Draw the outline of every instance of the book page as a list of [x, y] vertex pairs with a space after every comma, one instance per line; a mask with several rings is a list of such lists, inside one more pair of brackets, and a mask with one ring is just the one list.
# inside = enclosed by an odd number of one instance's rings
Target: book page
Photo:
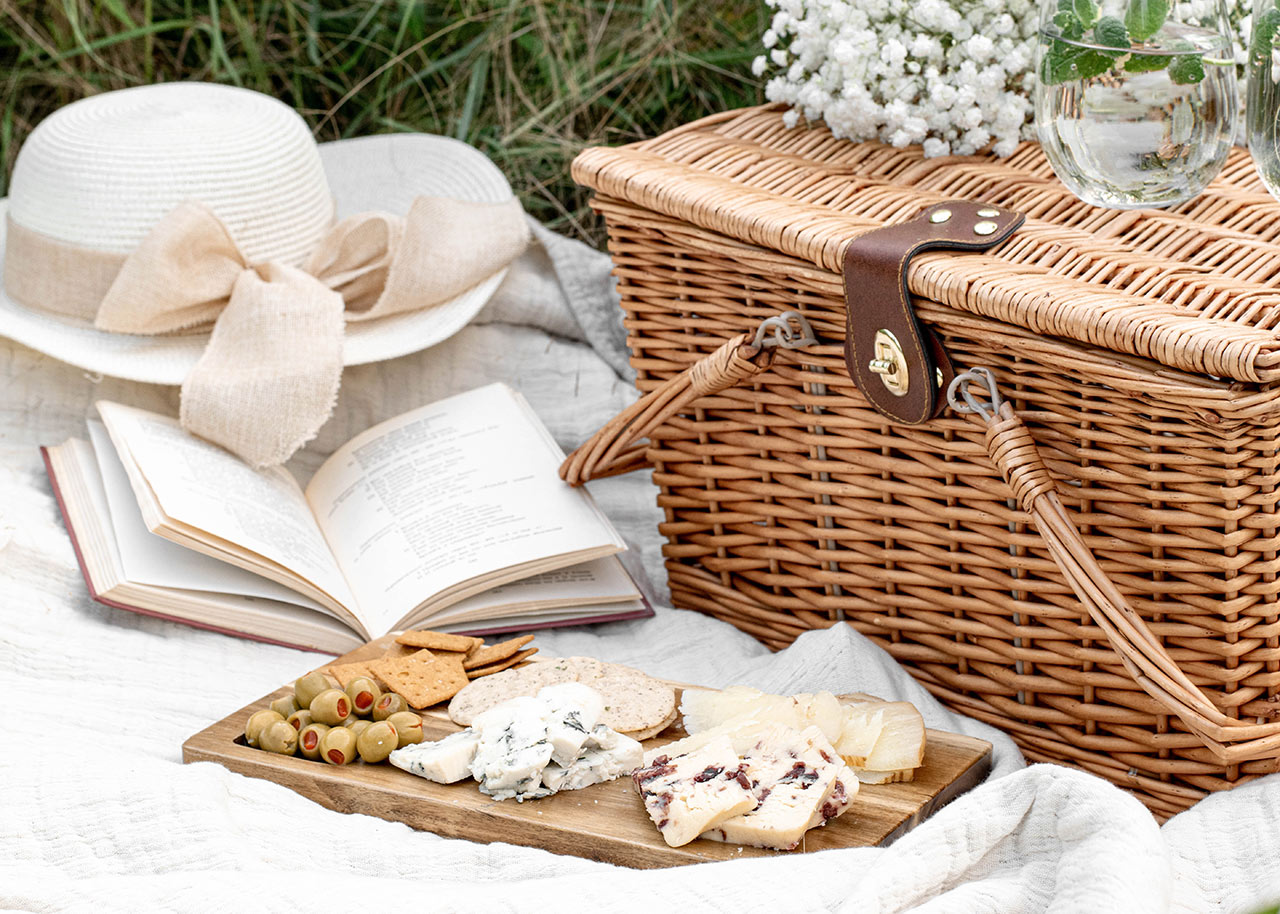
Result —
[[148, 530], [130, 486], [126, 471], [102, 423], [89, 419], [88, 429], [124, 574], [129, 581], [150, 586], [183, 589], [261, 598], [289, 603], [328, 614], [328, 610], [312, 600], [276, 582], [159, 537]]
[[446, 612], [451, 615], [462, 614], [479, 618], [492, 611], [511, 612], [523, 607], [532, 610], [638, 600], [641, 594], [617, 558], [610, 556], [537, 574], [490, 589], [452, 604]]
[[251, 551], [296, 574], [354, 612], [356, 602], [334, 560], [296, 481], [282, 468], [255, 470], [220, 448], [190, 435], [172, 418], [104, 401], [96, 405], [123, 461], [126, 453], [169, 518]]
[[339, 564], [368, 617], [370, 630], [385, 631], [418, 605], [452, 585], [522, 563], [586, 549], [621, 550], [624, 542], [584, 492], [568, 486], [557, 477], [562, 455], [519, 395], [504, 385], [494, 384], [426, 406], [372, 428], [342, 447], [315, 473], [306, 496]]

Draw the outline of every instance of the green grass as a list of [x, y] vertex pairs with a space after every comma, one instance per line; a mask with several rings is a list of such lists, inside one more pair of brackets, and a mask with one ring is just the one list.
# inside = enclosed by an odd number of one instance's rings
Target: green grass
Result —
[[229, 83], [273, 94], [300, 111], [319, 140], [403, 130], [439, 133], [465, 140], [489, 155], [506, 174], [529, 212], [559, 230], [598, 243], [602, 232], [567, 173], [572, 156], [587, 145], [622, 143], [649, 136], [709, 113], [760, 101], [760, 88], [748, 71], [768, 19], [763, 0], [385, 0], [381, 2], [268, 0], [233, 3], [161, 0], [0, 0], [0, 160], [6, 180], [24, 136], [50, 111], [87, 94], [157, 81], [195, 79]]

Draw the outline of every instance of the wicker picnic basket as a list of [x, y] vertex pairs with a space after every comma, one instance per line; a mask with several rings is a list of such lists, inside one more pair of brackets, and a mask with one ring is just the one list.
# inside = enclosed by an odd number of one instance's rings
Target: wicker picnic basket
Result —
[[[1027, 143], [1010, 158], [923, 159], [919, 151], [837, 140], [820, 124], [787, 129], [776, 106], [716, 115], [631, 147], [586, 149], [574, 163], [575, 178], [596, 191], [594, 207], [604, 215], [642, 399], [571, 455], [562, 472], [573, 483], [649, 465], [658, 486], [669, 582], [674, 605], [714, 614], [779, 649], [809, 629], [848, 623], [880, 644], [947, 705], [1010, 732], [1029, 759], [1076, 765], [1128, 788], [1163, 818], [1205, 795], [1280, 769], [1279, 441], [1280, 432], [1280, 206], [1267, 195], [1241, 149], [1206, 193], [1174, 210], [1105, 211], [1081, 203], [1057, 182], [1037, 146]], [[989, 250], [940, 251], [892, 236], [908, 222], [926, 234], [939, 226], [999, 241]], [[889, 334], [875, 299], [896, 294], [881, 274], [897, 265], [908, 318]], [[894, 415], [894, 378], [915, 390], [910, 416]]]

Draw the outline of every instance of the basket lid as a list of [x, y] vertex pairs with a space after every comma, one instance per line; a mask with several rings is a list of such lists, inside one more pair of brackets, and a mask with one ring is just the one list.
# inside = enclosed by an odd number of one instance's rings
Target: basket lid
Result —
[[1265, 191], [1244, 149], [1234, 148], [1220, 177], [1196, 199], [1170, 210], [1105, 210], [1080, 201], [1057, 180], [1037, 144], [1025, 143], [1009, 158], [974, 156], [925, 159], [920, 150], [838, 139], [821, 123], [786, 128], [781, 106], [762, 106], [711, 116], [650, 140], [623, 147], [586, 149], [573, 163], [574, 179], [600, 193], [747, 243], [788, 254], [839, 274], [845, 248], [854, 237], [873, 228], [909, 219], [927, 205], [959, 197], [1021, 211], [1028, 221], [1011, 239], [984, 254], [924, 253], [911, 262], [907, 282], [912, 294], [1032, 331], [1155, 361], [1173, 369], [1243, 382], [1269, 383], [1280, 379], [1280, 205]]

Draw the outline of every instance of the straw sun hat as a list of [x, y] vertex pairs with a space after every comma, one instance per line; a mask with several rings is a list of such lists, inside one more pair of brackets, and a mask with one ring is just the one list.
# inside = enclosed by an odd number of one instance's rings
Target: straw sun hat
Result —
[[212, 84], [170, 83], [98, 94], [57, 110], [38, 125], [19, 152], [7, 200], [1, 200], [0, 335], [92, 372], [150, 383], [182, 384], [182, 423], [259, 466], [280, 463], [314, 435], [332, 411], [343, 366], [399, 357], [437, 344], [463, 327], [488, 300], [528, 240], [528, 225], [503, 176], [482, 154], [457, 140], [414, 134], [367, 137], [318, 145], [294, 110], [262, 93]]

